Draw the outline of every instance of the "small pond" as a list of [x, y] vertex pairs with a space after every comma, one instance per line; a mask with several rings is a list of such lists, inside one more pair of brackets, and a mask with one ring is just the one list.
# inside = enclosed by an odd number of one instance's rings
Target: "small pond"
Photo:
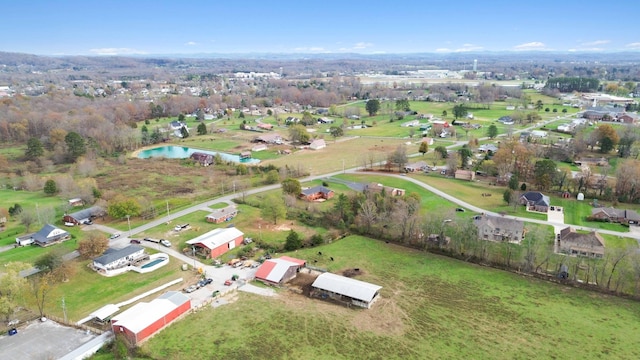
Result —
[[220, 154], [223, 160], [239, 163], [252, 164], [256, 164], [260, 162], [260, 160], [251, 158], [241, 160], [239, 156], [220, 152], [202, 150], [179, 146], [164, 146], [140, 151], [138, 158], [144, 159], [162, 157], [172, 159], [181, 159], [188, 158], [195, 152], [200, 152], [213, 155]]

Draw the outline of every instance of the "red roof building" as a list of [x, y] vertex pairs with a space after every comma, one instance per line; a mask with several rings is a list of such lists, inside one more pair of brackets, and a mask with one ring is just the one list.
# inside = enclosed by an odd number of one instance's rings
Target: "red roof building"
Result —
[[255, 278], [267, 284], [278, 285], [285, 283], [295, 277], [300, 268], [305, 266], [306, 262], [303, 260], [293, 258], [285, 256], [279, 257], [281, 258], [267, 260], [259, 267], [255, 275]]
[[113, 317], [111, 321], [112, 330], [114, 334], [121, 334], [127, 339], [130, 344], [137, 345], [157, 332], [168, 325], [177, 318], [191, 309], [191, 299], [186, 295], [176, 291], [169, 291], [148, 303], [144, 302], [140, 302], [123, 312]]
[[219, 228], [206, 233], [186, 242], [186, 244], [193, 246], [199, 253], [208, 259], [218, 257], [230, 250], [242, 244], [244, 237], [244, 233], [236, 228], [232, 227], [230, 228]]

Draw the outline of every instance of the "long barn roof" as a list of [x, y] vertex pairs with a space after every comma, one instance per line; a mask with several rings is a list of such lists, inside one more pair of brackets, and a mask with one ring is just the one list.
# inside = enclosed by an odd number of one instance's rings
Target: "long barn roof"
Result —
[[350, 297], [351, 298], [367, 302], [371, 302], [377, 293], [382, 287], [377, 285], [327, 272], [322, 274], [316, 279], [312, 285], [315, 288], [328, 291]]

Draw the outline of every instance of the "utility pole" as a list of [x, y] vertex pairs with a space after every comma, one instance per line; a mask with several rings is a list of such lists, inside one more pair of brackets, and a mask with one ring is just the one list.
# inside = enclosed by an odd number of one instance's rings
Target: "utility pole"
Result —
[[64, 297], [62, 297], [61, 305], [62, 307], [64, 318], [65, 324], [67, 321], [67, 319], [66, 306]]
[[40, 216], [38, 203], [36, 203], [36, 210], [38, 219], [38, 223], [42, 224]]
[[130, 219], [130, 215], [128, 214], [126, 215], [128, 224], [129, 232], [128, 236], [131, 236], [131, 230]]
[[168, 219], [170, 215], [169, 211], [169, 208], [168, 199], [166, 202], [167, 214]]

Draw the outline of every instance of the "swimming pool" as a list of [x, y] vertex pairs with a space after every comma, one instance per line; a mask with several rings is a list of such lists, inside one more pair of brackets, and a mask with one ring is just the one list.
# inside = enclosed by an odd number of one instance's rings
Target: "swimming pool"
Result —
[[164, 261], [165, 261], [165, 258], [158, 258], [140, 267], [143, 269], [151, 267], [155, 265]]
[[221, 152], [209, 151], [178, 146], [163, 146], [139, 151], [138, 158], [145, 159], [157, 157], [161, 157], [173, 159], [181, 159], [188, 158], [195, 152], [200, 152], [213, 155], [219, 154], [223, 160], [239, 163], [252, 164], [256, 164], [260, 162], [260, 160], [251, 158], [247, 159], [240, 159], [239, 155], [234, 155]]

